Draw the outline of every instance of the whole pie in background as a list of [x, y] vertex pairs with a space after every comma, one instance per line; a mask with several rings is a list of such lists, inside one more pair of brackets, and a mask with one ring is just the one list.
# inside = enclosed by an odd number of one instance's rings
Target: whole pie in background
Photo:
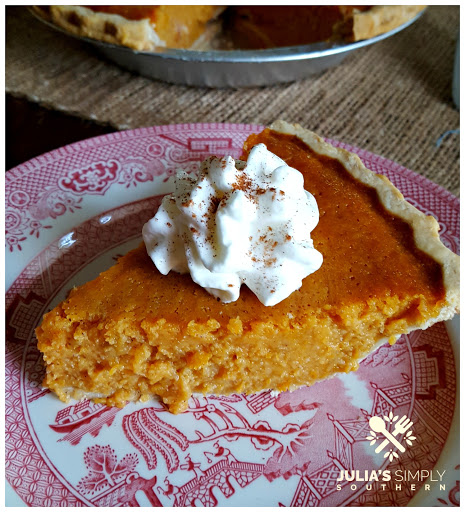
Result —
[[371, 38], [394, 29], [415, 17], [426, 6], [327, 6], [209, 6], [195, 5], [181, 6], [175, 5], [155, 6], [34, 6], [34, 12], [73, 34], [125, 46], [140, 51], [154, 51], [161, 48], [202, 49], [218, 48], [223, 46], [227, 49], [262, 49], [315, 43], [321, 41], [335, 40], [350, 42]]

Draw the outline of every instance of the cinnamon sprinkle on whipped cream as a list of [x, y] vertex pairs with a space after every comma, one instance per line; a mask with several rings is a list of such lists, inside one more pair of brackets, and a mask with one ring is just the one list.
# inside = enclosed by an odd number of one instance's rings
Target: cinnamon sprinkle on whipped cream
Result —
[[314, 248], [310, 233], [317, 226], [319, 215], [316, 199], [303, 187], [303, 175], [269, 151], [264, 144], [259, 144], [252, 149], [246, 162], [235, 160], [230, 156], [222, 158], [210, 157], [202, 163], [198, 179], [181, 170], [176, 176], [175, 193], [165, 196], [156, 215], [144, 225], [142, 232], [147, 251], [159, 271], [165, 275], [172, 270], [181, 273], [190, 273], [193, 280], [224, 303], [233, 302], [239, 298], [241, 285], [245, 284], [265, 306], [272, 306], [282, 301], [301, 286], [303, 278], [319, 269], [323, 260], [322, 255]]

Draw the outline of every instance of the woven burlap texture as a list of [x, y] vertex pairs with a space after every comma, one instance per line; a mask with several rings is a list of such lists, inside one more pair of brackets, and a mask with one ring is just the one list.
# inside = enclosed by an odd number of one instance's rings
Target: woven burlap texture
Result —
[[25, 7], [8, 7], [6, 13], [6, 91], [14, 95], [24, 97], [48, 107], [111, 125], [117, 130], [155, 125], [196, 122], [269, 123], [278, 118], [299, 123], [323, 136], [342, 141], [388, 158], [427, 177], [455, 194], [459, 195], [459, 113], [454, 106], [451, 95], [454, 55], [459, 26], [459, 6], [433, 6], [415, 23], [398, 34], [349, 54], [341, 64], [317, 76], [289, 84], [250, 88], [217, 90], [165, 84], [132, 74], [100, 58], [89, 46], [49, 28], [31, 16]]

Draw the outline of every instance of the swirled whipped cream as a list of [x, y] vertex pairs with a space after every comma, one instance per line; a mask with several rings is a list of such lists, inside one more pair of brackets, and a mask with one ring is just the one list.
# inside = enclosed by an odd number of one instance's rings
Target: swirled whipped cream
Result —
[[238, 300], [242, 283], [246, 285], [265, 306], [273, 306], [301, 287], [303, 278], [319, 269], [323, 259], [321, 254], [314, 248], [310, 233], [318, 223], [319, 215], [316, 199], [303, 187], [303, 175], [269, 151], [263, 143], [252, 148], [246, 163], [228, 156], [221, 158], [211, 157], [202, 163], [198, 179], [181, 170], [176, 176], [174, 193], [164, 197], [157, 214], [144, 225], [142, 232], [147, 251], [159, 271], [166, 276], [171, 270], [181, 273], [190, 273], [193, 280], [224, 303]]

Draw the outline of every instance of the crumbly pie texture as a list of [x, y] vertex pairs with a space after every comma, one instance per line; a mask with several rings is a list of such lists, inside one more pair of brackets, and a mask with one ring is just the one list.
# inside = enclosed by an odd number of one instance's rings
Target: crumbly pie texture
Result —
[[62, 401], [87, 397], [110, 406], [124, 406], [127, 401], [146, 400], [158, 394], [172, 413], [185, 411], [192, 395], [254, 393], [267, 388], [279, 392], [298, 388], [357, 368], [359, 361], [386, 341], [394, 343], [399, 335], [449, 319], [459, 311], [459, 258], [444, 246], [439, 238], [437, 221], [414, 208], [387, 179], [366, 169], [357, 155], [329, 144], [313, 133], [298, 126], [279, 121], [269, 127], [275, 132], [288, 136], [295, 136], [314, 152], [340, 161], [354, 179], [375, 190], [384, 208], [412, 226], [416, 246], [442, 266], [444, 297], [424, 314], [398, 318], [411, 303], [397, 297], [378, 299], [369, 298], [343, 307], [306, 305], [304, 286], [281, 303], [266, 309], [246, 287], [236, 303], [222, 305], [193, 282], [189, 275], [170, 274], [163, 276], [157, 272], [142, 246], [122, 257], [116, 264], [93, 281], [73, 290], [68, 298], [46, 315], [37, 330], [38, 346], [48, 367], [43, 385], [53, 390]]
[[[131, 48], [140, 51], [156, 51], [157, 48], [170, 47], [158, 34], [156, 24], [154, 26], [149, 19], [131, 20], [120, 15], [103, 12], [96, 12], [83, 6], [65, 6], [51, 5], [45, 9], [40, 6], [32, 7], [36, 13], [75, 35], [94, 39]], [[391, 5], [389, 6], [372, 6], [369, 10], [360, 11], [356, 9], [348, 15], [344, 17], [341, 36], [348, 41], [357, 41], [371, 38], [392, 30], [413, 18], [427, 6], [415, 5]], [[186, 48], [200, 50], [208, 49], [210, 41], [217, 35], [220, 28], [219, 24], [205, 24], [205, 32]], [[219, 7], [212, 17], [213, 21], [226, 7]], [[335, 27], [337, 37], [339, 28]]]

